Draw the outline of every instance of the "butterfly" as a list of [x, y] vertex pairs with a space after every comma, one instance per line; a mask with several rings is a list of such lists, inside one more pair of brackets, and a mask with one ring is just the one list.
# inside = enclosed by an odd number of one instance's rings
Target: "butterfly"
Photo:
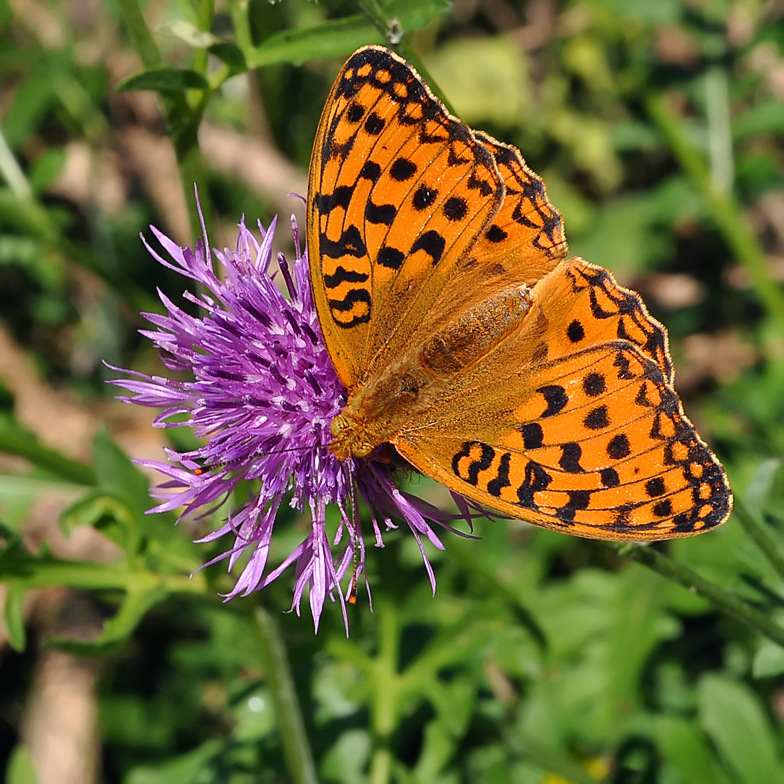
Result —
[[686, 417], [673, 385], [673, 370], [665, 328], [650, 316], [638, 294], [619, 286], [607, 270], [568, 254], [560, 213], [549, 203], [542, 180], [527, 167], [519, 151], [453, 118], [409, 64], [386, 48], [369, 46], [354, 52], [336, 79], [319, 123], [309, 171], [307, 234], [313, 295], [325, 345], [349, 399], [332, 423], [331, 452], [340, 459], [365, 458], [388, 444], [414, 468], [484, 507], [550, 529], [590, 538], [641, 541], [694, 535], [723, 523], [731, 513], [732, 497], [724, 469]]

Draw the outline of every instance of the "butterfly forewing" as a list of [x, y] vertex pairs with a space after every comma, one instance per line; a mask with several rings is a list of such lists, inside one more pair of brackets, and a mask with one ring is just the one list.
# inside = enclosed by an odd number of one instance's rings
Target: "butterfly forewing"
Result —
[[313, 277], [314, 296], [326, 342], [341, 380], [350, 388], [372, 373], [373, 366], [400, 352], [453, 273], [455, 266], [498, 210], [505, 189], [493, 157], [465, 125], [450, 116], [406, 63], [382, 48], [368, 47], [352, 56], [337, 79], [320, 124], [311, 164], [308, 205], [308, 247], [321, 268]]
[[529, 169], [516, 148], [501, 143], [483, 132], [475, 132], [476, 138], [486, 146], [493, 156], [505, 184], [505, 196], [501, 207], [486, 230], [472, 248], [470, 256], [482, 267], [490, 266], [521, 269], [525, 276], [519, 283], [533, 285], [565, 258], [568, 250], [561, 215], [549, 202], [543, 180]]

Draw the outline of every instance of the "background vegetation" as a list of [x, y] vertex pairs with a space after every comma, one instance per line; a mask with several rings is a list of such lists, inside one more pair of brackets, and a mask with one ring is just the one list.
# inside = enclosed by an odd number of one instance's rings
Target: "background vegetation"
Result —
[[[0, 754], [9, 784], [313, 782], [440, 784], [774, 784], [784, 779], [784, 549], [780, 543], [784, 518], [784, 188], [784, 6], [760, 0], [389, 0], [385, 3], [149, 0], [141, 9], [131, 0], [0, 0], [0, 507], [5, 618], [0, 665]], [[369, 556], [376, 612], [362, 600], [351, 611], [351, 637], [347, 641], [338, 607], [328, 606], [317, 637], [308, 618], [282, 614], [290, 605], [290, 575], [251, 599], [220, 603], [231, 579], [219, 565], [188, 576], [220, 549], [190, 543], [201, 528], [147, 515], [147, 482], [126, 456], [160, 458], [163, 434], [150, 428], [151, 413], [114, 402], [101, 360], [154, 373], [163, 369], [138, 332], [140, 309], [156, 310], [156, 286], [177, 298], [183, 283], [151, 260], [137, 237], [152, 222], [183, 244], [193, 243], [191, 184], [199, 181], [216, 246], [233, 245], [233, 227], [243, 213], [252, 221], [302, 209], [287, 193], [306, 191], [306, 169], [318, 117], [332, 80], [348, 54], [365, 43], [386, 41], [383, 32], [401, 33], [403, 54], [417, 58], [464, 121], [519, 146], [563, 213], [571, 248], [637, 288], [670, 331], [679, 388], [689, 414], [725, 463], [741, 509], [726, 526], [705, 536], [646, 549], [616, 549], [511, 522], [479, 524], [480, 542], [448, 537], [446, 553], [434, 553], [439, 587], [434, 599], [412, 538], [402, 534]], [[292, 516], [275, 546], [280, 559], [303, 537], [303, 521]], [[415, 490], [443, 503], [444, 491], [421, 480]], [[298, 695], [301, 714], [284, 697]]]

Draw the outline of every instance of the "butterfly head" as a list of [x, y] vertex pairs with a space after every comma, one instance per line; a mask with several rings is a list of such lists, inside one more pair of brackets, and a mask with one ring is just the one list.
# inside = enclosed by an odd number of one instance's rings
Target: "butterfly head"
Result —
[[330, 451], [340, 460], [345, 460], [350, 457], [365, 458], [369, 456], [375, 447], [368, 436], [356, 409], [350, 402], [332, 421], [330, 428], [332, 436], [332, 441], [330, 445]]

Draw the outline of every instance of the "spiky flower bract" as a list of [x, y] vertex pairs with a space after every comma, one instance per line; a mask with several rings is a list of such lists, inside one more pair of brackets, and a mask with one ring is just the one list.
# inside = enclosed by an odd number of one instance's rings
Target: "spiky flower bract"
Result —
[[[210, 249], [206, 236], [192, 249], [181, 247], [152, 227], [168, 259], [146, 246], [159, 263], [196, 282], [199, 295], [186, 291], [183, 297], [198, 307], [193, 316], [159, 291], [166, 314], [143, 313], [154, 329], [141, 331], [157, 346], [164, 364], [178, 379], [127, 371], [112, 383], [132, 393], [121, 400], [161, 409], [154, 422], [155, 427], [190, 427], [204, 445], [187, 453], [167, 449], [168, 462], [138, 461], [168, 477], [150, 492], [160, 502], [153, 513], [181, 509], [180, 517], [208, 514], [225, 503], [241, 481], [255, 488], [238, 507], [227, 511], [225, 523], [200, 542], [233, 535], [233, 546], [223, 555], [231, 571], [246, 550], [250, 553], [228, 598], [263, 588], [293, 565], [295, 569], [293, 607], [298, 613], [306, 591], [317, 630], [326, 597], [339, 600], [347, 623], [343, 583], [364, 574], [365, 552], [359, 515], [352, 511], [352, 485], [369, 510], [376, 544], [383, 547], [382, 529], [395, 528], [392, 517], [405, 520], [417, 541], [434, 590], [434, 575], [423, 546], [423, 535], [437, 548], [444, 549], [431, 524], [447, 526], [451, 516], [395, 487], [388, 464], [372, 459], [339, 461], [329, 450], [331, 421], [346, 402], [346, 392], [336, 375], [323, 342], [310, 291], [307, 254], [301, 253], [297, 225], [291, 218], [296, 254], [292, 265], [278, 253], [278, 271], [273, 271], [273, 242], [276, 220], [266, 229], [259, 223], [260, 243], [241, 221], [235, 251]], [[311, 519], [307, 537], [276, 568], [269, 568], [270, 545], [279, 509], [285, 501]], [[332, 538], [327, 533], [326, 510], [331, 503], [338, 508], [341, 522]], [[463, 498], [456, 498], [464, 518], [473, 516]], [[281, 281], [287, 296], [275, 284]]]

